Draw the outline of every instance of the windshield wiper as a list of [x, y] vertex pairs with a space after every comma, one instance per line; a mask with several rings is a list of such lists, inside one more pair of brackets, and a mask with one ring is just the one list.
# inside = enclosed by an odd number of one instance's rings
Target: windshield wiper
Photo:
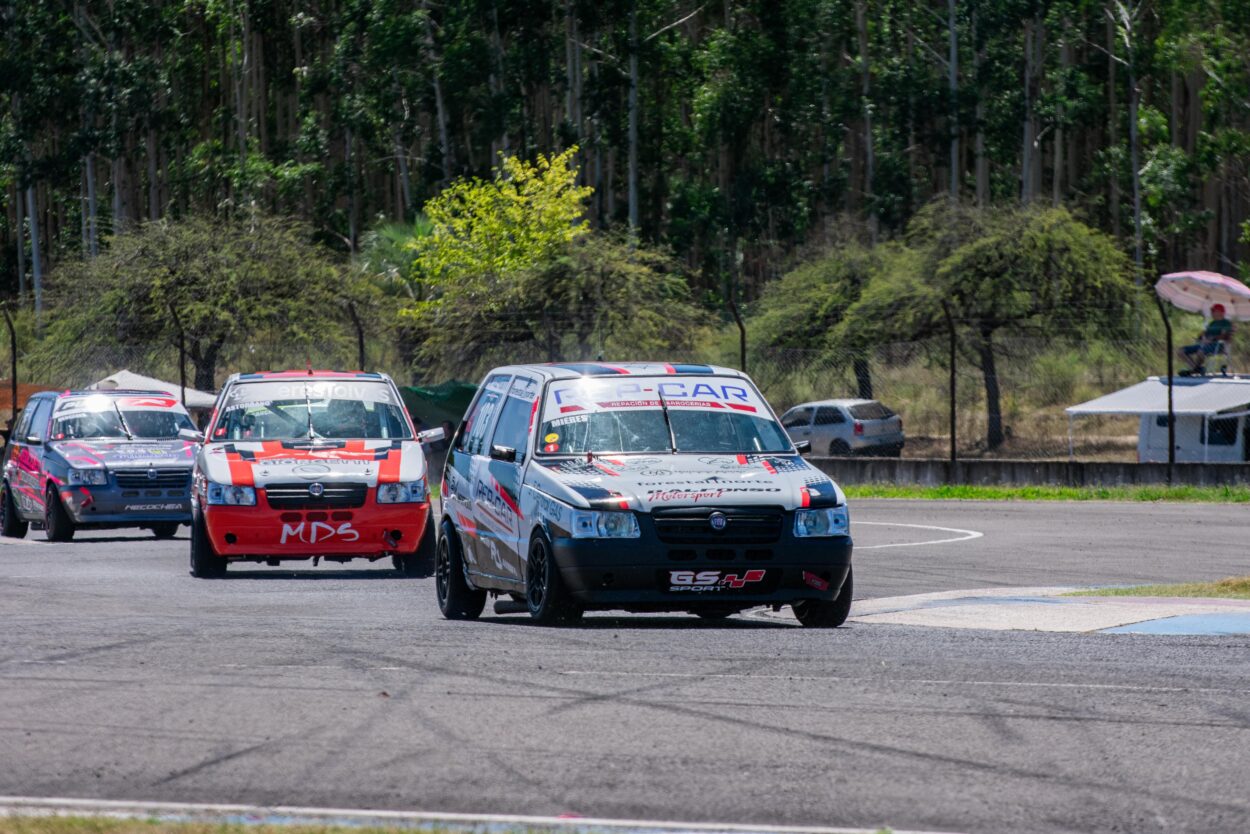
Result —
[[116, 400], [113, 401], [115, 411], [119, 418], [120, 423], [129, 440], [133, 441], [135, 437], [129, 429], [123, 414]]
[[669, 436], [672, 455], [677, 453], [675, 437], [674, 431], [671, 422], [667, 404], [661, 389], [662, 382], [655, 387], [661, 404], [662, 411]]
[[306, 408], [307, 416], [307, 434], [310, 441], [315, 439], [311, 415], [311, 402], [307, 382], [304, 383], [305, 391]]

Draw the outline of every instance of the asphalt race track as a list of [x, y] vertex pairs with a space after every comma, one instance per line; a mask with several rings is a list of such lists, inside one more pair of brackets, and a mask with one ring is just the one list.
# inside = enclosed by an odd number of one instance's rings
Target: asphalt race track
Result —
[[[545, 630], [516, 615], [455, 624], [438, 616], [431, 579], [404, 579], [377, 565], [234, 569], [224, 581], [188, 577], [186, 529], [175, 542], [157, 542], [144, 534], [97, 533], [63, 546], [44, 543], [42, 532], [0, 546], [0, 795], [269, 804], [859, 827], [938, 831], [1250, 831], [1250, 638], [1046, 633], [853, 624], [829, 633], [741, 615], [722, 624], [689, 617], [589, 616], [581, 628]], [[861, 501], [853, 503], [857, 599], [961, 589], [1211, 579], [1248, 573], [1250, 516], [1243, 506]]]

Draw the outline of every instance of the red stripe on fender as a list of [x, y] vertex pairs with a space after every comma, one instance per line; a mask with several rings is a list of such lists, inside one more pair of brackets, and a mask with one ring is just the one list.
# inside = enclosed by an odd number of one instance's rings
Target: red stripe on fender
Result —
[[378, 484], [387, 483], [398, 482], [400, 476], [402, 460], [402, 454], [401, 450], [395, 449], [387, 450], [387, 456], [380, 462], [379, 469]]
[[738, 454], [736, 457], [737, 463], [741, 465], [747, 465], [747, 459], [744, 454]]
[[810, 506], [811, 502], [810, 490], [806, 487], [800, 488], [801, 498], [801, 507], [806, 508]]
[[233, 485], [242, 486], [254, 486], [254, 475], [252, 463], [244, 460], [236, 454], [227, 454], [227, 460], [229, 465], [231, 482]]

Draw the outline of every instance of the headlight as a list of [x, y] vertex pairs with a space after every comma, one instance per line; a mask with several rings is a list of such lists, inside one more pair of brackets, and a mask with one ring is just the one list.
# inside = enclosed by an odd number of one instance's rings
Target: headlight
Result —
[[71, 485], [104, 485], [108, 484], [107, 470], [102, 468], [86, 469], [69, 468], [68, 473], [68, 483]]
[[256, 495], [254, 487], [225, 485], [209, 481], [207, 489], [207, 504], [214, 505], [251, 506], [256, 504]]
[[572, 538], [640, 538], [640, 529], [636, 518], [633, 512], [602, 511], [574, 511], [572, 515]]
[[845, 506], [840, 507], [806, 510], [800, 510], [796, 512], [794, 533], [796, 537], [828, 537], [846, 535], [849, 530], [849, 513]]
[[377, 500], [379, 504], [409, 503], [416, 503], [423, 502], [426, 498], [426, 483], [423, 479], [418, 481], [390, 483], [378, 485]]

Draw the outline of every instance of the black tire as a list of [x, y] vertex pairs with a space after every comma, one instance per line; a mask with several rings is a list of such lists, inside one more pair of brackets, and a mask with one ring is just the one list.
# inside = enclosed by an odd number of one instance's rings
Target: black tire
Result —
[[429, 577], [434, 571], [437, 546], [437, 540], [432, 517], [427, 522], [417, 549], [413, 554], [396, 554], [393, 558], [393, 565], [398, 572], [407, 577]]
[[155, 538], [160, 539], [168, 539], [173, 537], [177, 534], [180, 524], [176, 522], [164, 522], [153, 524], [150, 528]]
[[848, 444], [843, 440], [838, 439], [832, 442], [829, 449], [829, 455], [833, 457], [841, 457], [850, 456], [852, 452]]
[[0, 488], [0, 536], [20, 539], [25, 537], [29, 527], [28, 522], [22, 519], [13, 500], [9, 486], [6, 482]]
[[804, 627], [813, 628], [835, 628], [842, 625], [849, 615], [853, 591], [853, 571], [848, 566], [848, 573], [838, 596], [833, 600], [805, 600], [797, 602], [792, 605], [795, 616]]
[[445, 618], [456, 620], [471, 620], [479, 617], [485, 605], [487, 592], [470, 587], [466, 579], [458, 535], [450, 522], [443, 522], [437, 542], [435, 565], [436, 594], [440, 609]]
[[46, 494], [45, 519], [45, 528], [47, 540], [53, 542], [67, 542], [72, 540], [75, 534], [75, 524], [65, 509], [55, 488], [50, 487]]
[[216, 553], [213, 548], [204, 520], [201, 516], [193, 518], [191, 526], [190, 547], [190, 572], [192, 576], [199, 578], [220, 578], [226, 574], [228, 565], [227, 560]]
[[526, 603], [532, 619], [542, 625], [568, 624], [580, 620], [584, 610], [572, 600], [565, 586], [559, 567], [555, 561], [551, 546], [544, 534], [538, 532], [531, 540], [526, 570]]

